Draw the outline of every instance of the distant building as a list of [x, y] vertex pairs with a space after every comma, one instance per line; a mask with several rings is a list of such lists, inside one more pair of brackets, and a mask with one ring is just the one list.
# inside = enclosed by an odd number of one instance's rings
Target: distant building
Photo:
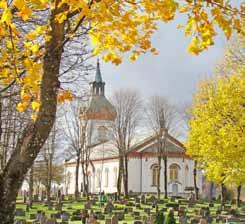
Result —
[[[89, 188], [90, 192], [95, 193], [101, 191], [108, 193], [117, 192], [117, 181], [119, 166], [119, 157], [113, 140], [112, 125], [115, 120], [117, 115], [115, 109], [105, 96], [105, 83], [102, 79], [99, 63], [98, 61], [96, 72], [95, 79], [91, 84], [91, 97], [88, 109], [87, 109], [88, 129], [89, 136], [87, 140], [91, 148], [91, 152], [89, 170]], [[157, 175], [158, 169], [156, 151], [157, 153], [157, 141], [155, 136], [151, 136], [132, 146], [128, 154], [128, 171], [129, 175], [128, 180], [128, 187], [129, 191], [138, 192], [157, 192]], [[193, 177], [194, 162], [190, 157], [185, 154], [185, 150], [182, 144], [170, 135], [167, 135], [166, 150], [168, 161], [168, 194], [177, 196], [184, 195], [188, 193], [187, 189], [194, 188]], [[66, 180], [65, 187], [68, 194], [73, 194], [75, 187], [75, 158], [65, 162], [65, 172]], [[202, 192], [202, 174], [198, 170], [197, 175], [197, 183], [198, 187]], [[161, 169], [161, 192], [164, 192], [164, 169]], [[79, 185], [82, 186], [82, 172], [80, 168], [79, 179]]]

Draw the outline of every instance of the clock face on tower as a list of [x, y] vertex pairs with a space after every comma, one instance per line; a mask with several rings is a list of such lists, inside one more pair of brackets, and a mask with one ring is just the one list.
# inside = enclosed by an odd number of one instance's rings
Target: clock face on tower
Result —
[[106, 141], [108, 136], [107, 137], [108, 129], [104, 126], [99, 126], [98, 129], [98, 140], [101, 142]]

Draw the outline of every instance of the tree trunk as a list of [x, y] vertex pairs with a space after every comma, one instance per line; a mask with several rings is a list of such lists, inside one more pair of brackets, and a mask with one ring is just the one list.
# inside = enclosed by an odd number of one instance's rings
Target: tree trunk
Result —
[[194, 161], [194, 167], [193, 172], [194, 184], [195, 198], [197, 201], [199, 198], [198, 190], [197, 183], [197, 163], [198, 162]]
[[213, 194], [214, 184], [212, 181], [210, 184], [209, 200], [212, 201], [213, 199]]
[[128, 158], [126, 154], [124, 157], [124, 192], [126, 199], [128, 196]]
[[[2, 97], [0, 93], [0, 141], [1, 143], [2, 135]], [[0, 145], [0, 170], [3, 170], [3, 160], [2, 162], [3, 156], [3, 146]]]
[[223, 209], [226, 201], [226, 188], [224, 183], [221, 183], [221, 206]]
[[122, 183], [123, 171], [124, 170], [123, 167], [123, 158], [124, 157], [120, 156], [119, 161], [119, 170], [118, 174], [117, 187], [118, 198], [122, 197], [121, 196], [121, 187]]
[[237, 207], [240, 207], [240, 198], [242, 185], [239, 185], [237, 188], [237, 200], [236, 201]]
[[85, 171], [87, 175], [85, 175], [86, 182], [85, 183], [87, 200], [89, 200], [89, 195], [90, 191], [89, 188], [89, 184], [92, 184], [90, 183], [89, 182], [88, 169], [89, 163], [87, 160], [85, 167]]
[[160, 182], [161, 168], [161, 162], [162, 158], [161, 155], [162, 154], [158, 155], [158, 166], [157, 181], [157, 196], [158, 200], [160, 200], [160, 196], [161, 192], [160, 187]]
[[29, 177], [29, 188], [28, 201], [29, 207], [32, 208], [33, 200], [33, 176], [34, 170], [33, 165], [30, 170]]
[[14, 223], [14, 216], [16, 200], [17, 195], [26, 174], [32, 165], [40, 150], [48, 137], [53, 125], [55, 119], [57, 104], [57, 94], [59, 86], [58, 76], [62, 52], [62, 48], [56, 48], [64, 41], [64, 23], [58, 23], [55, 19], [56, 15], [61, 12], [61, 9], [54, 8], [51, 12], [50, 25], [50, 29], [49, 34], [52, 38], [45, 44], [45, 56], [43, 62], [43, 73], [41, 83], [40, 99], [41, 103], [40, 109], [35, 122], [30, 122], [26, 127], [18, 140], [15, 148], [4, 170], [0, 175], [0, 216], [1, 224], [10, 224]]
[[167, 170], [167, 158], [165, 155], [164, 160], [164, 198], [167, 199], [168, 197], [167, 182], [168, 184], [167, 172], [168, 168]]
[[75, 177], [75, 188], [74, 195], [76, 202], [79, 198], [79, 176], [80, 160], [80, 152], [77, 156], [76, 164]]

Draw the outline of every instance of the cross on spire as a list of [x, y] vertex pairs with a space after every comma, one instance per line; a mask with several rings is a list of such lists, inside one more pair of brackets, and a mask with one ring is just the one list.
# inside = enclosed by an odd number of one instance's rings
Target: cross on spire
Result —
[[97, 65], [96, 69], [95, 82], [99, 83], [102, 82], [103, 82], [101, 73], [100, 68], [99, 58], [97, 58]]

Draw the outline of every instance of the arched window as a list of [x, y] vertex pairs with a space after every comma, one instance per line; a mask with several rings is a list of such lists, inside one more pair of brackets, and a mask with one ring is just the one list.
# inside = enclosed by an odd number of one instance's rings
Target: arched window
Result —
[[170, 181], [177, 181], [178, 179], [178, 173], [180, 169], [180, 166], [176, 164], [171, 164], [169, 168], [170, 176]]
[[104, 142], [107, 138], [107, 131], [108, 131], [106, 127], [104, 126], [99, 126], [98, 129], [98, 140], [102, 142]]
[[185, 167], [185, 185], [188, 186], [189, 184], [189, 168], [187, 164]]
[[105, 170], [105, 187], [108, 187], [109, 183], [109, 170], [107, 167]]
[[117, 186], [117, 182], [118, 176], [117, 167], [114, 167], [113, 170], [113, 186], [116, 187]]
[[100, 187], [101, 179], [101, 173], [100, 169], [97, 169], [96, 174], [96, 187], [99, 188]]
[[159, 169], [157, 164], [153, 164], [151, 167], [152, 173], [152, 186], [157, 186], [157, 181]]

